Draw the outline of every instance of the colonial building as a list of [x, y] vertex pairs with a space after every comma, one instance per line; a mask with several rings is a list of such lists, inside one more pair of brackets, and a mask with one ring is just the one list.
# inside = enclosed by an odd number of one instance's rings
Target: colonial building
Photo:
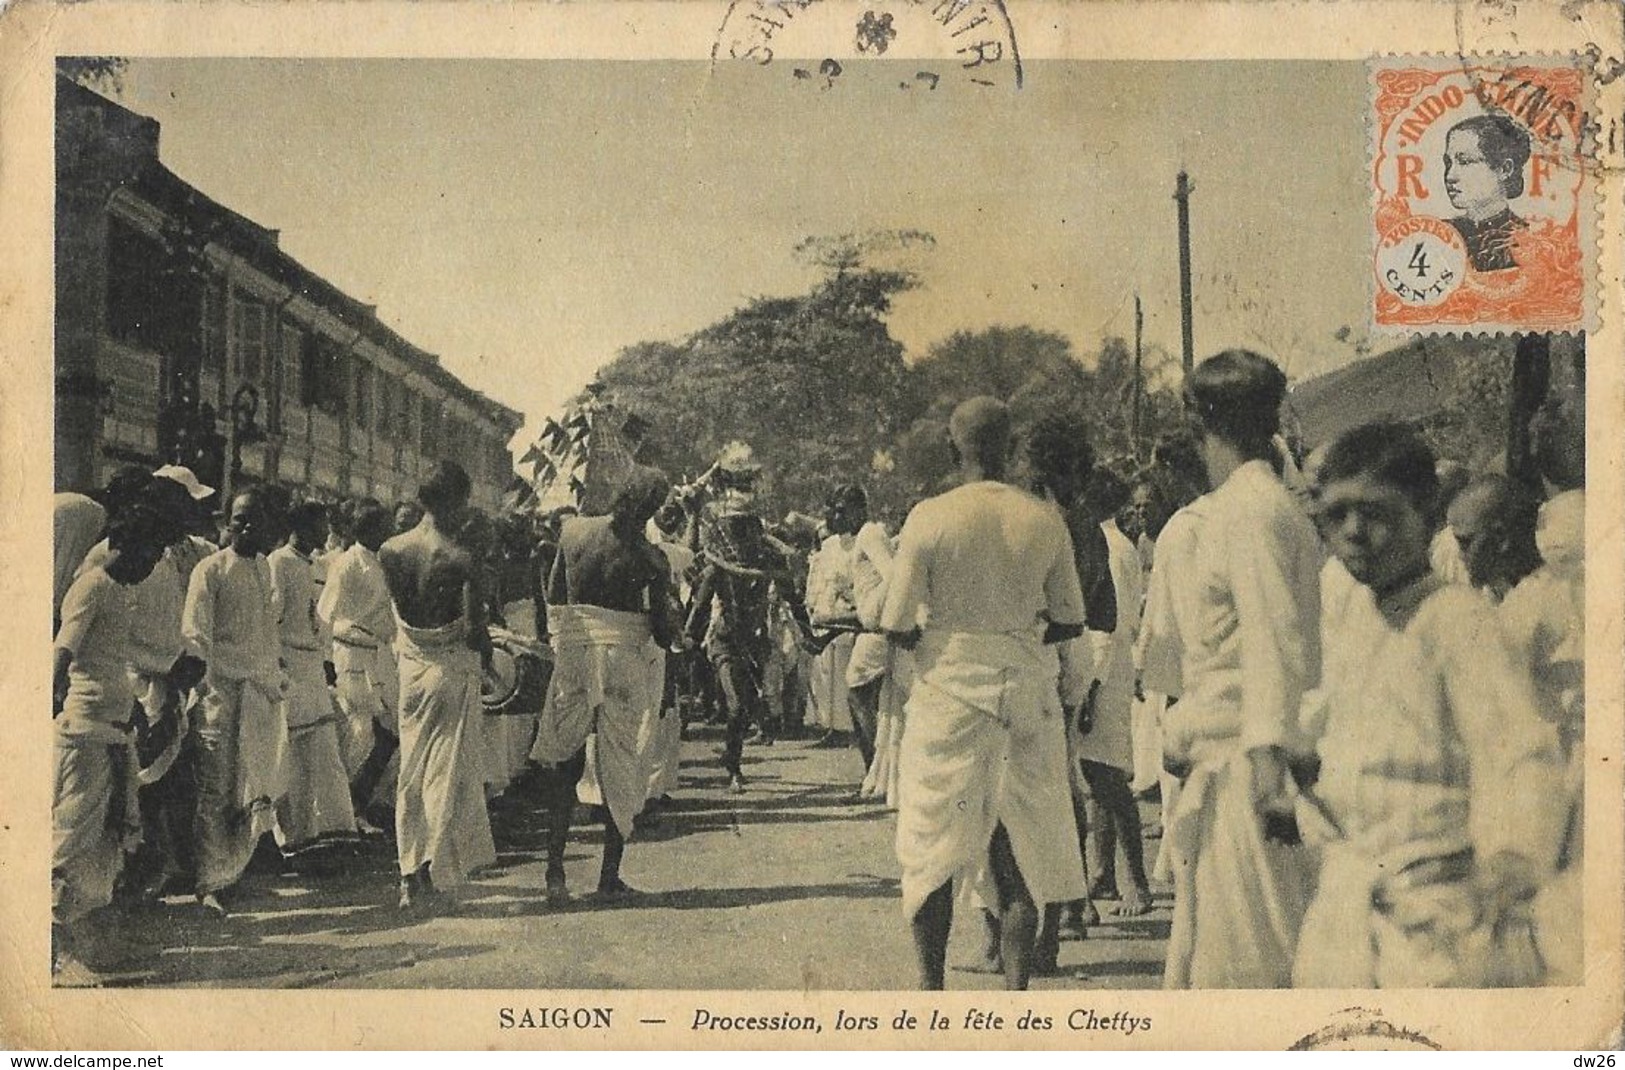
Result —
[[494, 512], [515, 474], [507, 444], [524, 417], [474, 390], [376, 318], [375, 310], [341, 292], [278, 248], [278, 235], [213, 201], [168, 170], [159, 160], [159, 124], [66, 79], [57, 79], [56, 357], [56, 486], [61, 491], [99, 487], [122, 464], [188, 463], [213, 487], [233, 487], [271, 479], [323, 498], [368, 495], [390, 504], [413, 495], [421, 475], [438, 459], [456, 459], [474, 479], [474, 505]]

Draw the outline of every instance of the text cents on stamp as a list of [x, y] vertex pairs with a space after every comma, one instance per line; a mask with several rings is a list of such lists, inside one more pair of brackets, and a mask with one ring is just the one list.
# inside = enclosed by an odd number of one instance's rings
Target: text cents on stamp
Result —
[[848, 5], [820, 0], [732, 0], [712, 52], [712, 60], [739, 60], [765, 66], [792, 58], [813, 61], [805, 66], [782, 62], [792, 77], [811, 78], [815, 70], [827, 88], [840, 73], [839, 58], [906, 58], [922, 60], [920, 73], [899, 83], [902, 89], [934, 89], [941, 78], [958, 75], [977, 86], [1020, 88], [1024, 76], [1013, 27], [1003, 0], [880, 0], [857, 13]]
[[1586, 153], [1585, 76], [1578, 56], [1515, 58], [1492, 56], [1456, 61], [1433, 57], [1388, 57], [1372, 64], [1373, 242], [1376, 283], [1372, 316], [1375, 327], [1413, 331], [1565, 331], [1585, 328], [1587, 283], [1594, 275], [1595, 247], [1589, 199], [1596, 176]]

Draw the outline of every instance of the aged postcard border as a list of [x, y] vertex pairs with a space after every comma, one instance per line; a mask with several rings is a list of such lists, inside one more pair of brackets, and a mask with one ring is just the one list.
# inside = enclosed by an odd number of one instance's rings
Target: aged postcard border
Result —
[[[52, 990], [47, 971], [50, 773], [44, 564], [51, 544], [49, 423], [52, 392], [52, 76], [54, 55], [305, 55], [710, 58], [727, 10], [724, 3], [408, 4], [379, 0], [365, 4], [17, 3], [0, 14], [0, 341], [6, 369], [0, 409], [0, 602], [13, 607], [1, 675], [10, 727], [0, 741], [0, 1045], [28, 1048], [580, 1048], [827, 1047], [1285, 1048], [1336, 1035], [1407, 1038], [1448, 1048], [1586, 1048], [1620, 1042], [1622, 971], [1622, 660], [1620, 533], [1625, 527], [1621, 282], [1621, 72], [1625, 14], [1611, 4], [1275, 3], [1054, 3], [1007, 0], [1008, 19], [1026, 65], [1051, 58], [1369, 58], [1392, 54], [1559, 53], [1596, 58], [1597, 312], [1588, 375], [1590, 494], [1587, 689], [1592, 698], [1587, 756], [1587, 984], [1576, 989], [1401, 993], [1299, 991], [1262, 993], [1123, 991], [992, 993], [683, 992]], [[887, 1024], [905, 1010], [921, 1018], [934, 1009], [961, 1023], [973, 1009], [996, 1011], [1005, 1028], [937, 1033], [887, 1028], [863, 1035], [704, 1031], [691, 1028], [698, 1009], [734, 1015], [812, 1015], [824, 1022], [860, 1008]], [[611, 1007], [610, 1029], [503, 1031], [497, 1013], [504, 1006]], [[1073, 1027], [1032, 1034], [1013, 1025], [1028, 1008], [1065, 1024], [1080, 1011], [1150, 1019], [1151, 1026], [1134, 1032]], [[952, 42], [920, 40], [922, 59], [952, 56]], [[799, 58], [854, 55], [845, 39]], [[855, 20], [860, 4], [831, 0]]]

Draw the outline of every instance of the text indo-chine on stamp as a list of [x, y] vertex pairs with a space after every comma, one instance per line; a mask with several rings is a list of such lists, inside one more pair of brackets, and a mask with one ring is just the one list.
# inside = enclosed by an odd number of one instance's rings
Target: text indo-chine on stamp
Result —
[[1372, 321], [1378, 329], [1423, 332], [1569, 331], [1587, 327], [1587, 282], [1595, 276], [1595, 236], [1589, 232], [1593, 174], [1586, 152], [1585, 72], [1573, 57], [1391, 57], [1372, 62], [1373, 209], [1371, 230], [1374, 274]]

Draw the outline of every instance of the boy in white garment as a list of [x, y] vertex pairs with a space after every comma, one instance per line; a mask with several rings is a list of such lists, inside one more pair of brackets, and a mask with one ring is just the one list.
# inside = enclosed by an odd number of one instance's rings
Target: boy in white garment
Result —
[[[1554, 861], [1565, 811], [1555, 729], [1540, 718], [1528, 669], [1520, 665], [1491, 608], [1468, 588], [1444, 582], [1430, 567], [1429, 546], [1438, 517], [1434, 456], [1424, 443], [1400, 424], [1372, 424], [1349, 431], [1330, 448], [1320, 473], [1319, 517], [1327, 540], [1351, 576], [1374, 594], [1376, 613], [1349, 613], [1328, 656], [1323, 691], [1327, 715], [1317, 750], [1323, 764], [1310, 801], [1327, 840], [1318, 891], [1302, 926], [1293, 982], [1300, 987], [1433, 987], [1531, 983], [1528, 904]], [[1522, 928], [1522, 949], [1505, 938]]]

